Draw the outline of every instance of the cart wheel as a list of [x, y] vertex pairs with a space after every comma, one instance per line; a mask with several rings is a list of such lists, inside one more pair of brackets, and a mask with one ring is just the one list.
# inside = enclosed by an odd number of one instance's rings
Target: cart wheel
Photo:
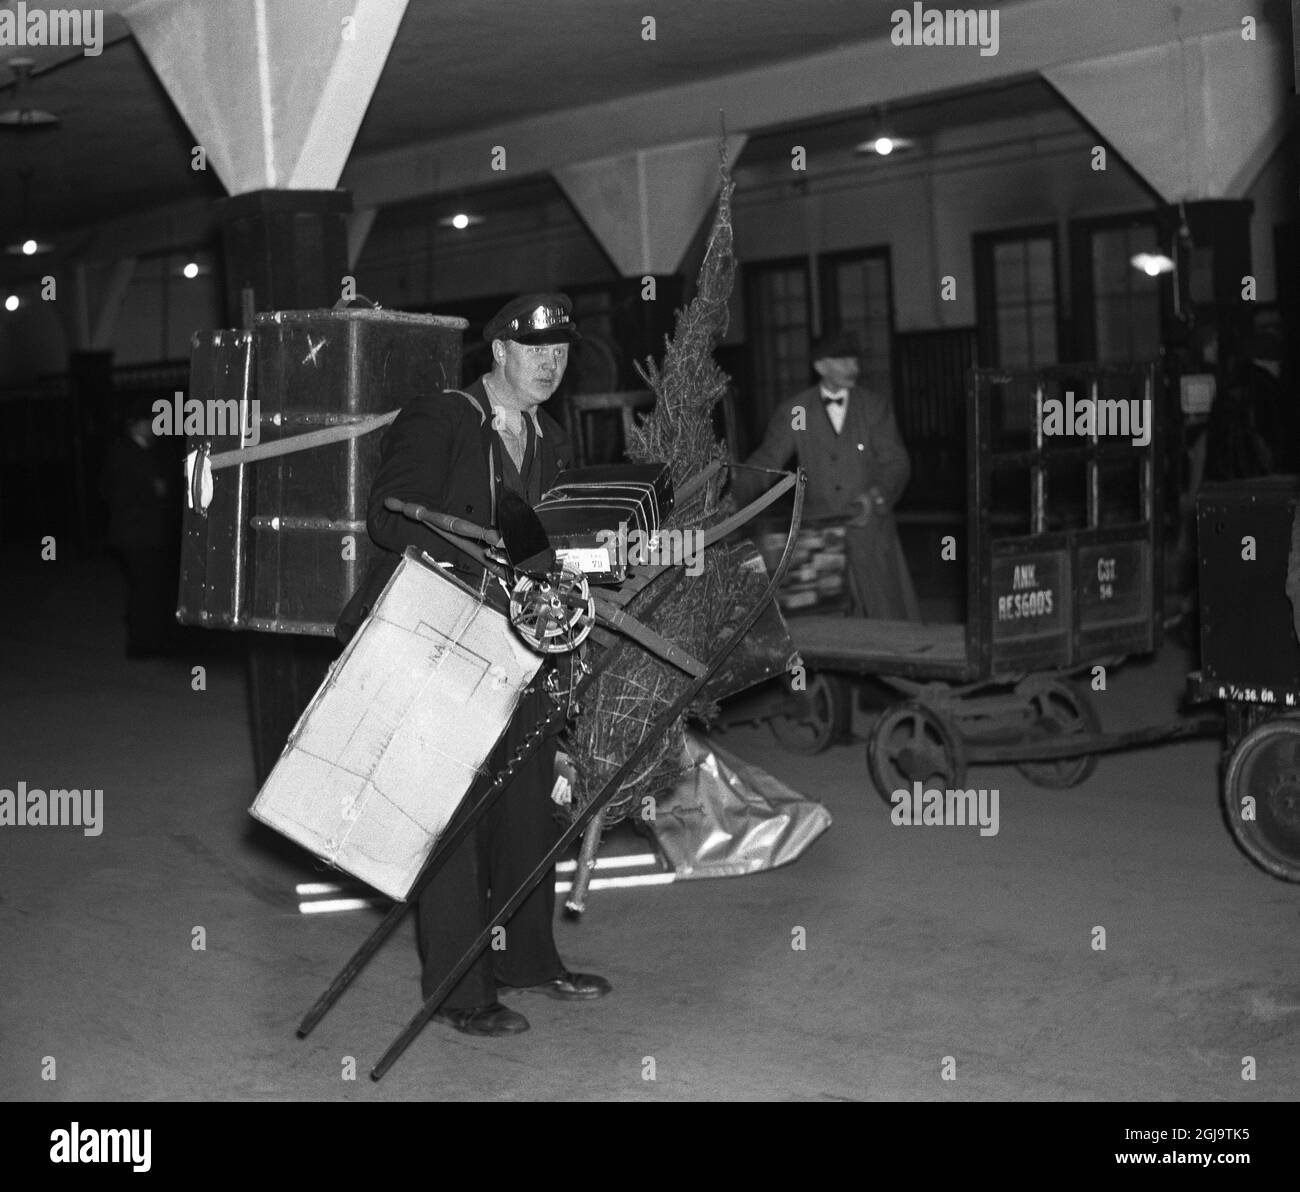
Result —
[[1224, 809], [1229, 828], [1239, 846], [1257, 865], [1281, 880], [1300, 882], [1300, 716], [1279, 716], [1258, 725], [1239, 742], [1229, 758], [1223, 786]]
[[[1052, 679], [1045, 682], [1030, 680], [1023, 688], [1035, 717], [1035, 728], [1046, 736], [1077, 734], [1095, 736], [1101, 732], [1100, 721], [1089, 698], [1073, 685], [1062, 680]], [[1064, 789], [1078, 785], [1088, 778], [1096, 768], [1097, 755], [1089, 753], [1078, 757], [1017, 763], [1017, 769], [1036, 786], [1051, 789]]]
[[810, 755], [819, 753], [848, 731], [851, 712], [848, 685], [842, 677], [816, 673], [804, 693], [787, 693], [786, 711], [768, 720], [771, 732], [784, 749], [797, 754]]
[[926, 704], [914, 700], [891, 707], [881, 714], [872, 733], [867, 750], [868, 767], [879, 794], [888, 803], [894, 790], [910, 790], [914, 782], [950, 789], [961, 787], [965, 779], [966, 761], [962, 739], [945, 716]]

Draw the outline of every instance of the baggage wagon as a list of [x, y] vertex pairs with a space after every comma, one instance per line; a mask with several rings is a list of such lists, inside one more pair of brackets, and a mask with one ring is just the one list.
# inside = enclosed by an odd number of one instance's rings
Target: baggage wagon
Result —
[[1213, 701], [1224, 705], [1225, 745], [1221, 790], [1224, 818], [1237, 844], [1261, 869], [1283, 880], [1300, 881], [1300, 642], [1296, 635], [1295, 601], [1299, 596], [1300, 564], [1294, 526], [1300, 488], [1300, 478], [1292, 476], [1237, 481], [1203, 486], [1197, 498], [1201, 668], [1189, 676], [1189, 696], [1196, 702]]
[[1012, 762], [1037, 785], [1057, 789], [1081, 783], [1095, 768], [1097, 753], [1202, 733], [1213, 723], [1205, 718], [1104, 735], [1091, 698], [1093, 677], [1129, 657], [1153, 654], [1161, 645], [1163, 576], [1159, 397], [1154, 364], [1110, 366], [1087, 364], [1020, 372], [975, 368], [970, 375], [967, 412], [968, 507], [965, 533], [940, 543], [949, 566], [964, 567], [966, 616], [963, 622], [928, 623], [790, 613], [788, 624], [805, 667], [805, 691], [786, 691], [761, 713], [780, 742], [795, 752], [815, 754], [847, 730], [854, 682], [867, 675], [882, 680], [905, 698], [880, 714], [868, 743], [868, 767], [881, 797], [916, 783], [960, 788], [970, 763]]

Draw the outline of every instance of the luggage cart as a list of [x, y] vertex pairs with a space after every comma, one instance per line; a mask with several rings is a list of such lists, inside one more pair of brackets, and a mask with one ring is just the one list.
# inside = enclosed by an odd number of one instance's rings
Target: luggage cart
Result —
[[[944, 542], [945, 556], [966, 569], [966, 621], [921, 623], [829, 616], [789, 616], [790, 633], [806, 668], [804, 691], [786, 690], [759, 713], [785, 748], [812, 754], [828, 746], [847, 727], [855, 679], [877, 677], [905, 697], [879, 715], [868, 744], [868, 768], [882, 798], [915, 782], [959, 788], [970, 763], [1012, 762], [1039, 787], [1064, 788], [1083, 782], [1095, 767], [1098, 753], [1215, 731], [1220, 721], [1211, 716], [1112, 734], [1102, 734], [1088, 680], [1129, 657], [1152, 654], [1161, 645], [1163, 574], [1159, 399], [1155, 366], [1082, 364], [1020, 372], [975, 368], [970, 375], [967, 415], [968, 503], [966, 535]], [[1144, 435], [1118, 434], [1120, 409], [1141, 416]], [[1072, 433], [1048, 433], [1056, 410]]]
[[1236, 843], [1255, 864], [1278, 879], [1300, 882], [1300, 649], [1293, 606], [1287, 595], [1288, 564], [1295, 547], [1293, 526], [1300, 488], [1300, 476], [1235, 481], [1203, 486], [1197, 498], [1201, 668], [1188, 676], [1191, 701], [1222, 703], [1225, 715], [1221, 794], [1224, 818]]

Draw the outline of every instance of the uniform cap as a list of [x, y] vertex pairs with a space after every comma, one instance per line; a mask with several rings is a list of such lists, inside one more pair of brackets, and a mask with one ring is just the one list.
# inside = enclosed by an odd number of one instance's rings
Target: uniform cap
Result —
[[520, 296], [508, 302], [484, 325], [483, 338], [488, 344], [497, 339], [511, 340], [524, 344], [569, 343], [578, 341], [581, 337], [571, 317], [572, 304], [567, 295], [560, 293], [534, 293]]

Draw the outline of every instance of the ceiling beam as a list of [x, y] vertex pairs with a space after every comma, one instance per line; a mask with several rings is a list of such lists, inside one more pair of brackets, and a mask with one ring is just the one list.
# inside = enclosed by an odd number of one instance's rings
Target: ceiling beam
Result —
[[135, 257], [126, 257], [116, 261], [109, 278], [105, 295], [96, 319], [89, 347], [96, 350], [105, 350], [111, 347], [117, 319], [134, 275], [136, 264]]
[[356, 209], [347, 219], [347, 262], [349, 270], [355, 270], [358, 261], [374, 224], [378, 209], [374, 207]]
[[[541, 115], [484, 130], [351, 158], [340, 182], [351, 189], [357, 209], [500, 183], [658, 146], [718, 136], [720, 110], [730, 132], [753, 132], [868, 110], [874, 106], [996, 83], [1122, 52], [1177, 44], [1179, 39], [1238, 29], [1244, 16], [1286, 29], [1288, 14], [1280, 0], [1184, 0], [1180, 7], [1127, 0], [1029, 0], [1001, 7], [999, 54], [982, 57], [974, 47], [895, 47], [886, 39], [677, 87]], [[212, 204], [194, 200], [85, 227], [74, 256], [93, 261], [181, 246], [167, 233], [169, 220], [190, 245], [211, 235]], [[112, 0], [110, 6], [142, 11], [165, 6], [170, 0]], [[491, 170], [491, 149], [495, 144], [507, 148], [507, 171]]]
[[1272, 28], [1264, 27], [1254, 40], [1245, 40], [1235, 31], [1187, 38], [1177, 43], [1093, 59], [1046, 70], [1045, 77], [1065, 98], [1167, 202], [1243, 197], [1284, 135], [1290, 99], [1291, 45]]
[[122, 14], [198, 145], [202, 145], [216, 174], [231, 195], [273, 188], [329, 190], [336, 186], [409, 0], [223, 0], [139, 0], [122, 6]]
[[[715, 137], [678, 145], [639, 150], [629, 154], [561, 167], [554, 177], [623, 277], [673, 274], [719, 190], [719, 140]], [[742, 135], [727, 138], [727, 166], [732, 166], [747, 138]]]
[[331, 189], [336, 187], [396, 36], [409, 0], [354, 0], [349, 26], [336, 27], [337, 45], [324, 80], [318, 87], [307, 126], [297, 139], [300, 147], [285, 185], [294, 189]]
[[579, 163], [622, 155], [648, 146], [676, 144], [718, 135], [720, 112], [730, 132], [750, 132], [817, 120], [947, 91], [1001, 82], [1058, 66], [1241, 27], [1242, 17], [1284, 23], [1286, 7], [1273, 0], [1182, 0], [1179, 6], [1123, 0], [1027, 0], [1002, 6], [998, 53], [985, 56], [975, 47], [897, 46], [885, 37], [820, 54], [673, 87], [532, 117], [351, 159], [340, 181], [353, 192], [357, 206], [382, 205], [450, 191], [474, 188]]

